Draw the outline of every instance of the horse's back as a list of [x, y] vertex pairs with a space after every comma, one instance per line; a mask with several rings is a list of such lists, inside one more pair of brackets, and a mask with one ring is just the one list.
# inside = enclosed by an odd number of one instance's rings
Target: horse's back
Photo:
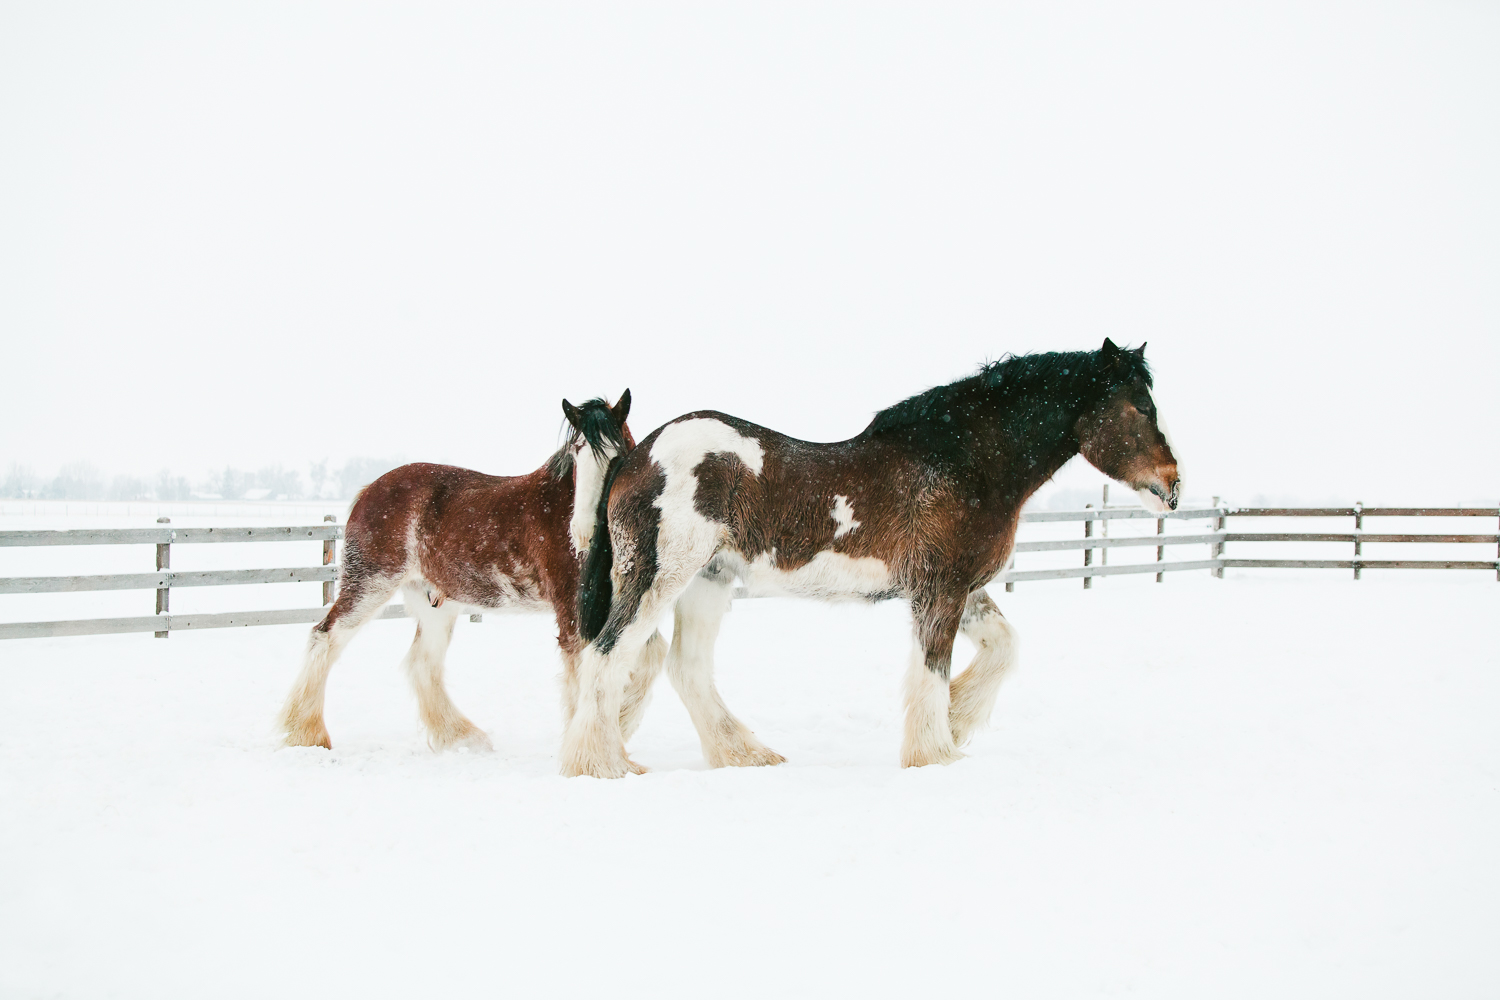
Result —
[[460, 467], [431, 463], [411, 463], [387, 472], [358, 491], [347, 522], [346, 543], [356, 548], [365, 564], [388, 573], [401, 571], [409, 563], [411, 542], [441, 530], [457, 511], [473, 515], [465, 520], [476, 520], [491, 512], [497, 501], [513, 500], [516, 495], [525, 493], [535, 475], [510, 477], [495, 476]]
[[877, 554], [891, 557], [889, 530], [870, 515], [889, 511], [897, 501], [899, 471], [875, 452], [879, 447], [859, 438], [833, 443], [808, 442], [720, 412], [704, 410], [684, 415], [646, 438], [632, 457], [633, 481], [626, 492], [644, 494], [630, 499], [612, 496], [632, 507], [653, 506], [680, 531], [696, 533], [716, 524], [715, 534], [752, 569], [763, 561], [771, 575], [808, 566], [819, 572], [831, 560], [838, 565], [835, 579], [781, 580], [784, 589], [825, 595], [886, 593], [891, 585], [884, 565], [850, 577], [843, 562]]

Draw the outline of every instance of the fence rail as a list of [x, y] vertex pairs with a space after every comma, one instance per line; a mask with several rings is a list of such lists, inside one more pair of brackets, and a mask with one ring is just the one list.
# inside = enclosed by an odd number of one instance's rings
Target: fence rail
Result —
[[[1500, 559], [1371, 559], [1363, 557], [1363, 544], [1495, 544], [1500, 558], [1500, 533], [1365, 533], [1365, 517], [1488, 517], [1500, 522], [1500, 508], [1345, 507], [1333, 508], [1236, 508], [1220, 504], [1158, 513], [1135, 507], [1109, 507], [1107, 489], [1101, 507], [1070, 511], [1023, 512], [1021, 523], [1082, 522], [1084, 537], [1017, 541], [1010, 566], [996, 577], [1009, 591], [1019, 582], [1080, 578], [1086, 588], [1097, 578], [1151, 573], [1159, 584], [1167, 572], [1208, 571], [1221, 578], [1225, 568], [1351, 569], [1356, 580], [1367, 569], [1489, 570], [1500, 580]], [[140, 632], [149, 631], [164, 639], [173, 631], [320, 621], [332, 599], [337, 578], [336, 545], [345, 532], [337, 523], [283, 527], [174, 528], [165, 520], [155, 528], [0, 531], [0, 547], [33, 546], [155, 545], [156, 572], [144, 573], [0, 578], [0, 595], [139, 590], [155, 591], [157, 613], [149, 616], [0, 624], [0, 639]], [[169, 597], [173, 588], [256, 584], [321, 582], [324, 607], [201, 614], [171, 614]], [[322, 541], [322, 565], [268, 569], [181, 571], [169, 568], [173, 545]], [[1225, 545], [1253, 543], [1353, 544], [1351, 558], [1252, 558], [1225, 555]], [[1228, 531], [1229, 518], [1353, 518], [1353, 532]], [[1083, 565], [1017, 570], [1016, 555], [1082, 551]], [[1154, 520], [1155, 535], [1108, 537], [1111, 521]], [[1108, 566], [1109, 551], [1155, 547], [1156, 561]], [[1207, 520], [1209, 531], [1166, 534], [1167, 521]], [[1207, 559], [1166, 559], [1169, 547], [1207, 546]], [[385, 607], [378, 618], [403, 617], [404, 606]]]
[[[173, 528], [167, 519], [160, 519], [160, 526], [151, 528], [0, 531], [0, 547], [94, 546], [105, 545], [155, 545], [156, 573], [0, 578], [0, 595], [143, 590], [155, 591], [156, 614], [148, 616], [0, 624], [0, 639], [147, 632], [164, 639], [173, 631], [258, 625], [317, 622], [326, 612], [326, 607], [202, 614], [171, 614], [170, 593], [173, 588], [285, 583], [323, 583], [323, 605], [331, 604], [340, 567], [334, 562], [335, 545], [345, 532], [336, 522], [310, 526]], [[173, 545], [310, 541], [323, 541], [323, 565], [307, 567], [186, 571], [169, 569]], [[386, 607], [378, 617], [387, 618], [404, 616], [403, 605]]]
[[[1082, 538], [1016, 542], [1010, 567], [997, 577], [1011, 590], [1016, 582], [1082, 577], [1086, 588], [1095, 577], [1153, 573], [1161, 583], [1165, 572], [1208, 569], [1220, 578], [1225, 568], [1351, 569], [1356, 580], [1364, 569], [1490, 570], [1500, 579], [1500, 559], [1373, 559], [1363, 556], [1363, 544], [1494, 544], [1500, 557], [1500, 533], [1388, 533], [1363, 531], [1365, 517], [1488, 517], [1500, 522], [1500, 507], [1367, 507], [1360, 505], [1330, 508], [1232, 507], [1219, 504], [1216, 497], [1212, 506], [1157, 513], [1134, 507], [1109, 508], [1107, 486], [1099, 509], [1023, 513], [1021, 523], [1083, 521], [1084, 529]], [[1224, 554], [1227, 543], [1352, 543], [1354, 551], [1348, 559], [1231, 557]], [[1353, 532], [1228, 531], [1227, 520], [1240, 517], [1353, 518]], [[1015, 555], [1082, 549], [1084, 565], [1059, 569], [1015, 570]], [[1156, 546], [1157, 561], [1119, 566], [1105, 564], [1110, 549]], [[1107, 534], [1110, 521], [1156, 519], [1156, 535], [1109, 538]], [[1189, 534], [1165, 534], [1167, 520], [1209, 520], [1213, 531]], [[1210, 559], [1167, 560], [1167, 548], [1182, 545], [1208, 545]], [[1093, 562], [1094, 551], [1100, 552], [1100, 563]], [[1093, 533], [1097, 522], [1102, 533]]]

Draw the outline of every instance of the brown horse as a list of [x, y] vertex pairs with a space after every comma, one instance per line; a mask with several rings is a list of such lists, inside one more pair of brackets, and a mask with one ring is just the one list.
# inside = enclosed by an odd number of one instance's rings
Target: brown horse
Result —
[[[1015, 658], [1015, 635], [984, 589], [1011, 554], [1022, 505], [1070, 458], [1079, 453], [1103, 472], [1142, 491], [1151, 503], [1175, 508], [1180, 493], [1176, 460], [1157, 422], [1144, 350], [1123, 351], [1107, 338], [1099, 351], [1007, 357], [962, 380], [924, 392], [878, 414], [864, 432], [849, 440], [825, 445], [801, 441], [711, 410], [688, 414], [654, 431], [622, 462], [607, 489], [579, 597], [583, 635], [592, 641], [579, 661], [581, 696], [561, 747], [562, 773], [614, 777], [642, 769], [627, 757], [620, 716], [631, 674], [662, 613], [675, 602], [676, 628], [667, 663], [668, 675], [689, 709], [710, 765], [774, 764], [782, 761], [728, 711], [713, 684], [711, 652], [737, 576], [752, 593], [780, 593], [827, 599], [907, 599], [913, 610], [915, 647], [907, 675], [903, 765], [947, 764], [961, 757], [958, 748], [990, 715], [1001, 679]], [[951, 655], [959, 630], [977, 646], [974, 661], [950, 686]]]
[[[571, 432], [562, 447], [537, 471], [518, 477], [499, 477], [445, 465], [410, 464], [387, 473], [359, 492], [347, 523], [338, 597], [323, 620], [312, 629], [301, 673], [278, 720], [287, 745], [332, 747], [322, 712], [328, 672], [350, 640], [401, 589], [408, 614], [417, 619], [416, 636], [403, 664], [419, 700], [420, 714], [434, 750], [460, 746], [489, 750], [490, 739], [454, 706], [443, 685], [444, 658], [459, 614], [487, 611], [549, 611], [555, 615], [564, 666], [564, 716], [571, 718], [577, 698], [576, 663], [584, 644], [577, 625], [577, 588], [580, 564], [594, 530], [598, 500], [611, 461], [635, 446], [625, 421], [631, 401], [628, 389], [613, 408], [598, 398], [577, 407], [562, 401]], [[660, 635], [646, 641], [639, 680], [625, 700], [617, 723], [624, 732], [634, 732], [667, 647]]]

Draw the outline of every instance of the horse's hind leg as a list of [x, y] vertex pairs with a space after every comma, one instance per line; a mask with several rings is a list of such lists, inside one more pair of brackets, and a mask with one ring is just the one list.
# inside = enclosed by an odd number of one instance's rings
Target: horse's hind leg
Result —
[[674, 633], [667, 662], [668, 674], [672, 684], [687, 708], [699, 735], [704, 757], [712, 767], [773, 765], [783, 763], [786, 759], [761, 743], [747, 727], [730, 712], [720, 696], [713, 681], [713, 651], [722, 620], [731, 605], [732, 574], [707, 570], [696, 577], [676, 603]]
[[[648, 640], [631, 674], [622, 699], [620, 725], [623, 738], [627, 743], [639, 727], [650, 700], [652, 687], [667, 657], [667, 643], [658, 630]], [[581, 649], [570, 649], [566, 644], [563, 648], [563, 671], [561, 679], [564, 729], [570, 725], [578, 703], [578, 669]]]
[[461, 713], [449, 698], [443, 682], [445, 658], [458, 614], [455, 605], [434, 607], [427, 601], [425, 588], [414, 584], [406, 584], [404, 598], [408, 613], [417, 620], [416, 635], [402, 664], [419, 702], [419, 714], [428, 732], [429, 745], [436, 751], [461, 747], [486, 751], [493, 750], [488, 736]]
[[[629, 773], [644, 773], [646, 769], [630, 760], [625, 750], [622, 719], [633, 721], [638, 713], [626, 712], [626, 693], [645, 658], [658, 654], [650, 648], [660, 641], [655, 622], [686, 586], [695, 570], [680, 570], [670, 575], [657, 573], [654, 561], [637, 558], [634, 565], [616, 581], [615, 597], [602, 632], [583, 651], [578, 661], [576, 710], [565, 731], [560, 754], [561, 773], [567, 776], [621, 777]], [[712, 551], [702, 556], [705, 564]], [[641, 671], [642, 689], [646, 677]]]
[[638, 729], [650, 700], [651, 689], [669, 655], [666, 641], [660, 632], [656, 630], [643, 648], [631, 673], [622, 701], [620, 723], [623, 741], [628, 742]]
[[328, 673], [354, 635], [387, 603], [398, 587], [398, 580], [369, 576], [364, 577], [347, 577], [342, 581], [338, 597], [323, 620], [311, 630], [301, 671], [278, 717], [278, 728], [284, 735], [285, 746], [332, 746], [323, 715], [324, 698]]
[[975, 656], [967, 668], [951, 683], [949, 717], [954, 743], [961, 746], [989, 719], [1002, 681], [1017, 659], [1018, 641], [1015, 631], [986, 592], [981, 588], [970, 595], [959, 628], [976, 648]]

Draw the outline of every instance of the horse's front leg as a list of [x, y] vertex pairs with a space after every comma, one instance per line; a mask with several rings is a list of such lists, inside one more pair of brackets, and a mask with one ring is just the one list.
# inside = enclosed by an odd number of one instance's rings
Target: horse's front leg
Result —
[[759, 741], [751, 730], [726, 707], [714, 683], [714, 647], [723, 617], [731, 608], [733, 574], [726, 571], [706, 569], [698, 575], [676, 602], [674, 631], [667, 662], [668, 676], [688, 711], [699, 736], [705, 758], [711, 767], [777, 765], [786, 759]]
[[426, 588], [410, 583], [404, 587], [404, 601], [408, 614], [417, 620], [416, 633], [403, 665], [419, 703], [419, 714], [428, 733], [428, 743], [434, 751], [465, 748], [475, 751], [492, 751], [490, 738], [459, 710], [448, 695], [444, 682], [445, 659], [458, 612], [450, 605], [446, 608], [435, 607], [425, 600]]
[[986, 724], [991, 714], [1000, 684], [1017, 659], [1018, 641], [1015, 630], [1006, 620], [985, 590], [981, 588], [970, 594], [959, 628], [975, 647], [975, 655], [968, 667], [952, 681], [949, 717], [955, 743], [961, 747], [976, 729]]
[[962, 758], [954, 739], [949, 719], [950, 705], [950, 675], [952, 652], [967, 594], [951, 598], [946, 596], [913, 601], [914, 644], [905, 684], [906, 719], [902, 751], [902, 766], [907, 767], [951, 763]]

